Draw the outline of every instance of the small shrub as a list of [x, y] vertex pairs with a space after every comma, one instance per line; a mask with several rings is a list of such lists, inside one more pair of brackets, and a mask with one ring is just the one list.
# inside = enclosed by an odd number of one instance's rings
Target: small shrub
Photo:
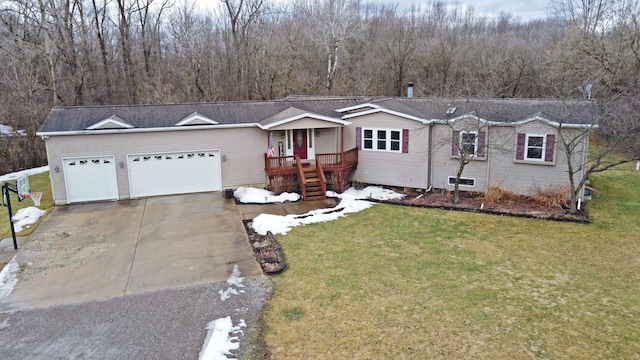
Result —
[[543, 188], [535, 184], [534, 189], [534, 194], [531, 198], [533, 202], [540, 206], [550, 208], [564, 208], [568, 207], [569, 202], [570, 198], [570, 191], [569, 186], [560, 185], [550, 186]]
[[332, 185], [332, 190], [338, 193], [342, 193], [348, 189], [349, 187], [348, 175], [348, 171], [341, 170], [337, 170], [331, 174], [330, 180]]
[[275, 194], [278, 195], [284, 192], [295, 192], [297, 189], [296, 175], [285, 175], [283, 176], [277, 176], [270, 179], [269, 189]]
[[521, 196], [498, 185], [494, 185], [487, 188], [484, 194], [484, 201], [488, 203], [501, 204], [510, 204], [515, 202], [521, 199]]

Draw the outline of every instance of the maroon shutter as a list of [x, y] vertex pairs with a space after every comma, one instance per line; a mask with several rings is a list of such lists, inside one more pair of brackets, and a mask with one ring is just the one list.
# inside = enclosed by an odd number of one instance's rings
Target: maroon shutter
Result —
[[553, 162], [555, 143], [555, 135], [553, 134], [548, 134], [546, 138], [545, 158], [545, 162]]
[[362, 128], [360, 127], [356, 127], [356, 146], [358, 150], [361, 150], [362, 148]]
[[516, 160], [524, 160], [525, 149], [526, 135], [527, 134], [522, 133], [518, 133], [517, 136]]
[[460, 131], [453, 131], [452, 137], [451, 154], [453, 156], [457, 156], [459, 153], [458, 149], [458, 145], [457, 143], [459, 140], [460, 135]]
[[478, 143], [477, 156], [479, 157], [483, 157], [485, 156], [485, 152], [486, 144], [485, 146], [486, 136], [486, 132], [479, 132], [478, 134], [478, 138], [477, 145]]
[[408, 153], [409, 151], [409, 129], [403, 129], [402, 132], [402, 153]]

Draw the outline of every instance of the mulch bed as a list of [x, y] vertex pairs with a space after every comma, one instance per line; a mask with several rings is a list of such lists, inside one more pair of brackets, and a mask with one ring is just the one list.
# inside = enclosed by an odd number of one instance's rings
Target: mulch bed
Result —
[[391, 188], [396, 192], [406, 195], [403, 199], [385, 200], [370, 200], [375, 202], [409, 206], [473, 212], [505, 216], [510, 216], [549, 220], [560, 221], [566, 221], [587, 224], [591, 222], [588, 212], [584, 208], [576, 214], [569, 214], [568, 209], [560, 207], [549, 208], [541, 206], [528, 197], [521, 197], [518, 199], [502, 203], [487, 202], [482, 193], [470, 192], [464, 191], [460, 192], [460, 201], [457, 205], [453, 203], [453, 193], [445, 190], [434, 190], [427, 192], [417, 189]]
[[[453, 193], [442, 190], [434, 190], [427, 192], [418, 189], [392, 188], [395, 192], [406, 195], [403, 199], [384, 200], [368, 199], [369, 201], [397, 205], [472, 212], [499, 215], [558, 221], [565, 221], [586, 224], [592, 222], [587, 211], [583, 209], [576, 214], [569, 214], [567, 209], [559, 207], [550, 208], [541, 206], [528, 197], [524, 197], [506, 202], [500, 203], [487, 202], [482, 193], [468, 192], [461, 192], [459, 204], [453, 204]], [[277, 274], [287, 269], [287, 263], [282, 248], [273, 234], [269, 231], [266, 236], [256, 233], [252, 227], [252, 220], [242, 220], [255, 256], [265, 274], [270, 275]]]

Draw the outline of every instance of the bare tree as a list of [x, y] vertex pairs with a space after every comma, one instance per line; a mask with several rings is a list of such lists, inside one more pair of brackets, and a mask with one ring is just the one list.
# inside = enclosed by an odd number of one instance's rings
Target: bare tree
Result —
[[326, 60], [326, 68], [325, 89], [327, 93], [331, 93], [338, 68], [341, 66], [342, 58], [342, 52], [348, 40], [360, 38], [366, 26], [360, 19], [359, 12], [358, 3], [350, 0], [325, 0], [320, 2], [308, 1], [304, 3], [304, 10], [305, 18], [312, 21], [308, 26], [308, 34], [316, 44], [320, 45], [324, 49]]

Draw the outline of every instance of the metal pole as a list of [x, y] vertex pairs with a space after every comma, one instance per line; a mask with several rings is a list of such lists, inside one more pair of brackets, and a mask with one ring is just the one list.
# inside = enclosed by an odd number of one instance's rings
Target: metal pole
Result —
[[15, 230], [12, 217], [13, 217], [10, 197], [9, 188], [7, 183], [5, 183], [2, 188], [3, 190], [4, 196], [6, 196], [8, 212], [12, 235], [14, 247], [15, 250], [19, 249], [18, 248]]

